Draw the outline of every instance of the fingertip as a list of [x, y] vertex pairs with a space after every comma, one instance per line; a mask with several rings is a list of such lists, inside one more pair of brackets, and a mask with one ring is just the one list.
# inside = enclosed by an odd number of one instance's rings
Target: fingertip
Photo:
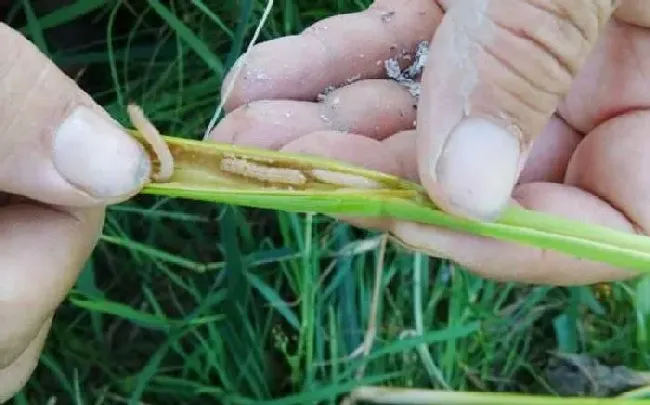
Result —
[[574, 78], [594, 45], [611, 9], [609, 2], [580, 2], [532, 4], [528, 1], [482, 1], [478, 2], [450, 2], [444, 18], [432, 41], [428, 64], [423, 76], [418, 118], [419, 165], [422, 179], [433, 200], [449, 212], [474, 219], [492, 221], [498, 217], [506, 206], [533, 144], [564, 96], [569, 92]]
[[62, 122], [53, 135], [52, 154], [52, 161], [59, 175], [72, 185], [82, 190], [97, 201], [113, 203], [127, 199], [139, 192], [149, 178], [151, 171], [151, 161], [142, 145], [111, 120], [80, 104]]
[[512, 191], [525, 160], [519, 141], [512, 133], [489, 121], [479, 118], [469, 118], [462, 121], [448, 136], [439, 155], [432, 159], [429, 153], [421, 163], [422, 177], [426, 179], [425, 187], [429, 188], [432, 199], [450, 212], [467, 218], [485, 221], [495, 221], [509, 204]]

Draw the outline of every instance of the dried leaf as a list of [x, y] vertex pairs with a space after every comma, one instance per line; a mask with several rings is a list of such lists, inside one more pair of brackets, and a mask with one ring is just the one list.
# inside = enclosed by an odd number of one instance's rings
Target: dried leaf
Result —
[[546, 371], [547, 382], [559, 395], [566, 396], [609, 397], [619, 393], [650, 384], [650, 373], [639, 372], [622, 366], [609, 366], [601, 364], [597, 359], [584, 354], [577, 355], [571, 354], [555, 354], [547, 366]]

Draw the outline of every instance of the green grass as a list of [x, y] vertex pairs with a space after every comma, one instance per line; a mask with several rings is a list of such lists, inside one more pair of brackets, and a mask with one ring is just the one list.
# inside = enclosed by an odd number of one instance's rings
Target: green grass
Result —
[[[333, 404], [356, 386], [367, 385], [554, 394], [543, 372], [553, 351], [589, 354], [604, 362], [645, 370], [649, 368], [650, 281], [611, 285], [611, 293], [602, 299], [592, 287], [556, 288], [497, 283], [473, 276], [452, 264], [409, 252], [384, 242], [382, 237], [321, 216], [297, 215], [143, 196], [110, 209], [102, 238], [73, 291], [58, 312], [38, 370], [15, 402], [19, 404], [43, 404], [55, 397], [58, 404], [188, 403], [257, 404]], [[26, 2], [12, 13], [12, 22], [72, 74], [80, 67], [88, 68], [80, 82], [117, 118], [124, 120], [124, 106], [130, 99], [140, 103], [163, 132], [194, 138], [200, 137], [217, 104], [221, 78], [247, 45], [265, 4], [260, 0], [181, 0], [148, 2], [82, 1], [44, 15]], [[298, 32], [318, 19], [337, 13], [360, 10], [370, 2], [350, 0], [278, 0], [271, 18], [262, 31], [263, 40]], [[99, 27], [96, 40], [56, 46], [48, 41], [52, 28], [81, 23]], [[363, 347], [369, 323], [376, 326], [371, 347]]]

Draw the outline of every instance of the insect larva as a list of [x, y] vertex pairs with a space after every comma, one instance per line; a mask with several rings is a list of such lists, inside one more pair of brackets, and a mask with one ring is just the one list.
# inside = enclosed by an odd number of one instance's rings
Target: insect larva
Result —
[[150, 144], [156, 157], [159, 162], [159, 167], [157, 173], [153, 173], [151, 177], [157, 181], [166, 181], [172, 176], [174, 168], [174, 159], [168, 146], [156, 128], [145, 116], [142, 110], [139, 106], [132, 104], [128, 104], [127, 111], [132, 124], [142, 135], [146, 141]]
[[227, 157], [222, 159], [220, 164], [221, 170], [254, 179], [260, 181], [274, 183], [278, 183], [294, 185], [303, 185], [307, 183], [307, 178], [302, 172], [296, 169], [268, 167], [257, 163], [248, 161], [244, 159], [238, 158]]
[[331, 184], [347, 187], [354, 187], [370, 189], [377, 189], [381, 188], [381, 184], [373, 180], [365, 178], [361, 176], [344, 173], [339, 173], [321, 169], [314, 169], [310, 172], [314, 177], [321, 181]]

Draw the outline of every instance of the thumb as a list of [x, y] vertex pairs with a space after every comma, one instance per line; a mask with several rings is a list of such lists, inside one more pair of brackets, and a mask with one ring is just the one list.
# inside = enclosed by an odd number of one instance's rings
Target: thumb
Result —
[[431, 197], [441, 208], [458, 215], [483, 220], [494, 220], [509, 203], [512, 191], [536, 136], [540, 133], [571, 86], [573, 80], [596, 42], [601, 31], [614, 11], [614, 0], [586, 0], [566, 1], [544, 0], [468, 0], [464, 1], [440, 1], [447, 6], [446, 13], [432, 40], [428, 61], [422, 80], [422, 92], [417, 119], [418, 165], [421, 178]]
[[99, 106], [30, 42], [6, 25], [0, 23], [0, 41], [2, 48], [0, 55], [0, 191], [55, 205], [78, 206], [90, 206], [118, 202], [137, 193], [149, 176], [150, 162], [142, 146], [121, 129]]

